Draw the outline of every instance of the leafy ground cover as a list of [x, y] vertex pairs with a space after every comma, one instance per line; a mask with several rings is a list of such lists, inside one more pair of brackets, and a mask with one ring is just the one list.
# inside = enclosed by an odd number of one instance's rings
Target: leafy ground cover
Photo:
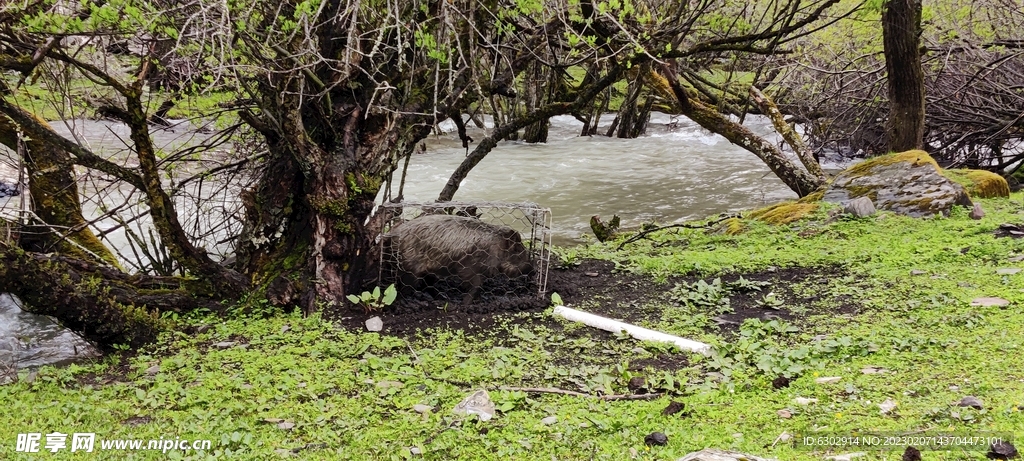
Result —
[[[137, 354], [114, 354], [98, 362], [21, 372], [19, 382], [0, 387], [0, 458], [9, 459], [593, 459], [674, 459], [709, 446], [784, 460], [818, 460], [830, 455], [865, 451], [865, 460], [900, 459], [903, 448], [877, 452], [853, 446], [810, 449], [796, 442], [805, 436], [849, 435], [859, 431], [942, 431], [965, 435], [1024, 434], [1024, 271], [1024, 239], [995, 237], [999, 224], [1024, 222], [1024, 195], [1017, 193], [1008, 200], [980, 200], [988, 215], [978, 222], [959, 209], [949, 217], [919, 220], [885, 214], [859, 219], [836, 218], [827, 207], [800, 221], [779, 228], [750, 222], [744, 234], [730, 235], [706, 229], [671, 229], [615, 250], [616, 244], [562, 248], [550, 284], [566, 305], [714, 344], [708, 358], [555, 319], [549, 307], [510, 312], [452, 306], [410, 313], [383, 313], [384, 332], [367, 334], [359, 327], [366, 316], [358, 307], [342, 319], [307, 318], [250, 308], [226, 318], [199, 316], [178, 319], [183, 328]], [[13, 452], [18, 433], [93, 432], [100, 439], [210, 439], [212, 450], [24, 454]], [[498, 413], [489, 422], [452, 413], [453, 406], [477, 389], [487, 389]], [[956, 449], [923, 453], [927, 460], [986, 459], [982, 451]], [[559, 389], [597, 396], [620, 395], [618, 400], [526, 390], [533, 388]], [[653, 431], [667, 434], [667, 446], [647, 446], [643, 439]], [[998, 296], [1009, 306], [973, 306], [972, 299]], [[958, 406], [969, 395], [979, 405]]]

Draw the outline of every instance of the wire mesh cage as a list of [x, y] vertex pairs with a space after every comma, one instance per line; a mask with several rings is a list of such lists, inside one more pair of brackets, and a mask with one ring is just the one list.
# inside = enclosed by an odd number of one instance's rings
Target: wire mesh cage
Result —
[[551, 211], [532, 203], [475, 202], [402, 202], [382, 204], [378, 212], [384, 219], [380, 240], [380, 263], [379, 286], [395, 284], [403, 297], [428, 296], [433, 299], [460, 301], [465, 304], [497, 298], [543, 295], [546, 289], [551, 243]]

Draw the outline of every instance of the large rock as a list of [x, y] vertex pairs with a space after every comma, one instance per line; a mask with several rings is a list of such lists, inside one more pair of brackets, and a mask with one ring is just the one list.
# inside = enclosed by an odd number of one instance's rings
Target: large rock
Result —
[[920, 217], [941, 214], [947, 215], [954, 204], [972, 208], [973, 204], [963, 186], [943, 176], [937, 163], [924, 151], [915, 150], [868, 159], [838, 174], [830, 184], [822, 199], [827, 202], [844, 203], [859, 197], [869, 197], [876, 208], [914, 217]]

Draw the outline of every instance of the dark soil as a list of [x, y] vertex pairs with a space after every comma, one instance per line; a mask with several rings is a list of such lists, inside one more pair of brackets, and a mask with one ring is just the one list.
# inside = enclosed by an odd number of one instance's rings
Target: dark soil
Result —
[[[355, 330], [363, 330], [365, 319], [378, 314], [385, 325], [382, 333], [412, 338], [431, 328], [450, 328], [495, 339], [500, 344], [503, 340], [494, 328], [500, 322], [501, 332], [513, 325], [543, 326], [558, 333], [564, 330], [562, 321], [551, 317], [517, 316], [516, 312], [538, 312], [551, 304], [549, 296], [526, 296], [522, 297], [493, 297], [465, 305], [452, 301], [435, 301], [419, 299], [396, 310], [368, 314], [358, 309], [349, 311], [336, 319], [344, 327]], [[616, 269], [614, 262], [585, 259], [578, 265], [550, 270], [548, 280], [547, 293], [557, 292], [568, 306], [586, 306], [585, 311], [631, 323], [638, 323], [661, 316], [664, 308], [672, 302], [668, 293], [676, 284], [696, 282], [699, 277], [675, 276], [659, 283], [650, 277]], [[722, 283], [734, 282], [742, 276], [745, 280], [771, 283], [761, 290], [731, 295], [730, 300], [731, 312], [715, 316], [718, 332], [728, 334], [736, 331], [745, 319], [754, 318], [765, 320], [780, 319], [798, 323], [804, 316], [823, 313], [815, 303], [821, 299], [818, 295], [800, 296], [791, 288], [797, 284], [817, 286], [826, 286], [831, 277], [845, 275], [840, 267], [798, 267], [793, 268], [771, 268], [762, 272], [722, 275]], [[685, 354], [661, 354], [651, 358], [631, 360], [631, 368], [642, 369], [676, 370], [688, 366]], [[613, 334], [595, 329], [573, 329], [565, 333], [568, 338], [588, 337], [599, 342], [614, 339]], [[860, 307], [847, 299], [830, 299], [828, 310], [835, 315], [855, 313]], [[784, 302], [779, 310], [764, 307], [759, 302], [769, 291]], [[803, 313], [799, 315], [790, 310], [795, 306], [806, 308], [795, 310]], [[574, 360], [570, 353], [565, 360]]]
[[[566, 305], [575, 306], [586, 305], [588, 312], [633, 323], [661, 315], [661, 306], [668, 302], [667, 292], [678, 283], [693, 283], [701, 278], [677, 276], [660, 283], [649, 277], [615, 269], [614, 262], [584, 259], [579, 265], [550, 270], [546, 292], [559, 294]], [[539, 311], [550, 305], [548, 296], [504, 297], [481, 299], [467, 306], [455, 301], [440, 301], [418, 298], [407, 304], [398, 304], [398, 309], [389, 308], [380, 313], [369, 313], [353, 308], [337, 319], [346, 327], [361, 329], [366, 318], [379, 315], [385, 323], [384, 333], [408, 337], [427, 329], [445, 327], [471, 332], [485, 330], [494, 325], [494, 316], [521, 311]], [[796, 304], [806, 306], [820, 300], [819, 296], [798, 296], [789, 287], [795, 284], [811, 282], [825, 286], [832, 277], [845, 275], [841, 267], [797, 267], [793, 268], [771, 268], [760, 272], [720, 276], [723, 283], [736, 282], [741, 276], [747, 280], [772, 284], [759, 291], [730, 296], [731, 312], [716, 316], [716, 321], [724, 331], [733, 331], [747, 318], [756, 318], [764, 320], [779, 319], [795, 321], [802, 317], [785, 308]], [[832, 303], [834, 314], [855, 314], [860, 307], [847, 299], [839, 299]], [[767, 292], [772, 292], [784, 302], [784, 307], [777, 310], [764, 307], [759, 303]]]

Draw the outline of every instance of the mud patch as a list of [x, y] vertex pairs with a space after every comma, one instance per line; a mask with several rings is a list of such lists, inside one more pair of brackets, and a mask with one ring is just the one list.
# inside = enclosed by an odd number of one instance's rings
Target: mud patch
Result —
[[[689, 285], [701, 280], [710, 281], [716, 277], [671, 276], [661, 283], [648, 276], [624, 270], [612, 262], [599, 260], [583, 260], [577, 265], [551, 270], [548, 280], [548, 293], [557, 292], [566, 305], [583, 307], [591, 313], [632, 323], [643, 323], [661, 318], [667, 306], [673, 305], [671, 291], [678, 285]], [[492, 297], [466, 305], [453, 301], [440, 301], [424, 298], [405, 300], [398, 308], [367, 314], [356, 307], [337, 313], [333, 319], [346, 329], [363, 330], [366, 318], [379, 314], [384, 324], [383, 333], [406, 337], [411, 337], [432, 328], [450, 328], [474, 334], [490, 331], [498, 323], [508, 326], [527, 323], [559, 331], [564, 330], [559, 319], [541, 316], [519, 317], [508, 315], [520, 312], [538, 312], [551, 305], [549, 296], [526, 296], [522, 297]], [[842, 267], [816, 267], [771, 268], [753, 273], [720, 275], [722, 284], [735, 284], [741, 279], [759, 284], [764, 288], [730, 294], [728, 312], [706, 312], [716, 321], [715, 333], [733, 332], [747, 319], [798, 321], [807, 315], [821, 314], [822, 295], [833, 278], [847, 275]], [[859, 311], [859, 306], [847, 297], [828, 300], [828, 310], [834, 315], [853, 314]], [[588, 328], [586, 335], [575, 331], [567, 333], [572, 337], [589, 336], [596, 340], [613, 339], [612, 334]], [[769, 293], [776, 302], [764, 302]]]

